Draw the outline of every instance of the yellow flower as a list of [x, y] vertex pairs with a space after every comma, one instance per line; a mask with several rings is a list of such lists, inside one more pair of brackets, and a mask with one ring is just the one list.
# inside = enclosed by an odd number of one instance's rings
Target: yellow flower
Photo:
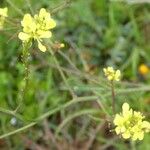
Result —
[[46, 51], [46, 47], [42, 44], [43, 39], [48, 38], [49, 38], [53, 35], [52, 34], [50, 30], [56, 26], [56, 22], [51, 18], [50, 13], [49, 13], [43, 8], [42, 7], [38, 15], [36, 13], [33, 18], [30, 14], [25, 14], [23, 20], [22, 19], [21, 24], [23, 27], [23, 32], [20, 32], [18, 36], [23, 42], [32, 42], [32, 40], [36, 40], [38, 43], [38, 47], [41, 51], [45, 52]]
[[8, 8], [6, 7], [4, 8], [0, 8], [0, 29], [4, 29], [3, 28], [6, 17], [8, 17]]
[[143, 140], [145, 131], [146, 132], [150, 132], [150, 123], [147, 121], [143, 121], [144, 117], [145, 118], [141, 113], [142, 112], [133, 111], [133, 110], [129, 108], [129, 104], [128, 103], [124, 103], [122, 107], [122, 113], [118, 114], [116, 114], [113, 122], [116, 127], [115, 126], [115, 131], [117, 135], [123, 135], [121, 136], [125, 139], [127, 139], [131, 138], [133, 140]]
[[121, 74], [120, 70], [116, 70], [116, 71], [112, 68], [114, 67], [108, 67], [103, 69], [104, 73], [108, 80], [112, 81], [116, 80], [114, 81], [119, 81], [120, 80]]
[[143, 75], [145, 75], [149, 73], [150, 71], [150, 70], [147, 65], [143, 64], [142, 63], [139, 67], [139, 73]]

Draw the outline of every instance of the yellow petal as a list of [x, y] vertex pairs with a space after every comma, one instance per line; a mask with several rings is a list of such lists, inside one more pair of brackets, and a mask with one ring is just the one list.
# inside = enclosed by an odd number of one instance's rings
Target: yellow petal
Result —
[[27, 34], [23, 32], [20, 32], [18, 36], [20, 40], [24, 41], [28, 41], [30, 38], [31, 37]]
[[52, 35], [53, 34], [49, 31], [43, 31], [39, 30], [38, 33], [40, 36], [40, 38], [50, 38]]
[[113, 76], [107, 76], [107, 77], [109, 81], [113, 80]]
[[121, 73], [120, 70], [117, 70], [115, 73], [115, 80], [118, 81], [120, 80]]
[[137, 135], [139, 140], [143, 140], [144, 137], [144, 133], [143, 132], [139, 132], [138, 135]]
[[122, 106], [123, 112], [125, 113], [129, 111], [129, 104], [128, 103], [124, 103]]
[[137, 135], [134, 134], [131, 139], [134, 141], [138, 139]]
[[123, 110], [128, 111], [129, 109], [129, 104], [128, 103], [124, 103], [122, 107]]
[[114, 72], [114, 71], [113, 67], [109, 67], [106, 69], [110, 72]]
[[7, 12], [8, 14], [8, 8], [6, 7], [4, 8], [0, 8], [0, 16], [7, 17], [8, 16]]
[[121, 130], [120, 127], [116, 127], [115, 130], [117, 135], [120, 134], [121, 134]]
[[46, 50], [46, 47], [43, 45], [42, 44], [38, 39], [38, 48], [43, 52], [47, 51]]
[[118, 125], [122, 124], [123, 120], [123, 118], [118, 114], [116, 114], [113, 122], [115, 124], [113, 125]]
[[147, 121], [143, 121], [142, 124], [142, 128], [146, 129], [145, 130], [145, 132], [150, 132], [150, 123]]
[[126, 139], [130, 138], [131, 136], [129, 132], [127, 131], [128, 132], [124, 132], [122, 135], [123, 138]]
[[23, 20], [21, 22], [22, 26], [30, 26], [33, 21], [33, 19], [31, 15], [29, 14], [25, 14]]
[[47, 19], [46, 28], [51, 29], [55, 27], [56, 27], [56, 23], [53, 19], [49, 19], [48, 21]]
[[39, 17], [42, 18], [50, 18], [50, 13], [47, 12], [45, 8], [41, 8], [39, 13]]
[[122, 126], [121, 128], [121, 132], [124, 133], [126, 130], [125, 126]]

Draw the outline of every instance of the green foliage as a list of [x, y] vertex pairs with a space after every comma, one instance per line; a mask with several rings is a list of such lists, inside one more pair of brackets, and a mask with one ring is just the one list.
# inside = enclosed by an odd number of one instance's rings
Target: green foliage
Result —
[[[70, 0], [70, 2], [59, 0], [42, 0], [37, 2], [37, 0], [7, 0], [2, 2], [2, 6], [8, 6], [9, 10], [10, 22], [6, 22], [6, 29], [0, 33], [0, 108], [1, 116], [0, 123], [1, 127], [0, 134], [3, 135], [10, 132], [17, 131], [18, 134], [6, 138], [5, 142], [9, 149], [19, 150], [21, 147], [25, 147], [24, 142], [26, 138], [36, 143], [39, 139], [42, 145], [48, 145], [44, 140], [45, 125], [43, 122], [48, 120], [48, 126], [59, 138], [58, 143], [64, 142], [66, 145], [75, 141], [82, 145], [87, 142], [91, 138], [90, 134], [95, 134], [92, 132], [107, 116], [112, 116], [111, 105], [111, 92], [108, 82], [104, 79], [102, 70], [104, 66], [113, 66], [121, 70], [123, 81], [115, 85], [116, 97], [116, 108], [118, 113], [121, 109], [122, 103], [126, 101], [137, 110], [141, 111], [145, 113], [149, 113], [149, 95], [147, 91], [149, 91], [150, 75], [140, 75], [138, 71], [139, 65], [142, 63], [149, 65], [150, 56], [149, 47], [149, 21], [149, 4], [144, 4], [130, 5], [123, 2], [113, 2], [105, 0]], [[42, 53], [34, 46], [29, 50], [30, 54], [29, 61], [29, 82], [25, 92], [25, 96], [22, 101], [20, 100], [23, 82], [25, 77], [24, 72], [25, 68], [22, 62], [22, 46], [17, 36], [21, 29], [20, 22], [25, 13], [38, 12], [41, 7], [45, 7], [52, 13], [52, 17], [57, 21], [57, 26], [53, 33], [52, 41], [65, 42], [65, 48], [60, 51], [54, 53], [55, 58], [48, 52]], [[91, 147], [96, 150], [98, 148], [97, 144], [107, 148], [114, 148], [120, 150], [129, 149], [130, 143], [106, 133], [110, 129], [106, 121], [99, 132], [98, 130]], [[143, 141], [136, 144], [138, 150], [148, 150], [150, 146], [149, 143], [150, 135], [146, 135]], [[14, 115], [17, 119], [17, 124], [13, 126], [10, 122]], [[29, 129], [25, 132], [21, 133], [18, 129], [22, 131], [30, 126], [37, 125]], [[66, 81], [62, 77], [59, 68], [63, 71]], [[20, 105], [16, 115], [13, 111]], [[52, 141], [50, 137], [47, 142]], [[74, 98], [71, 93], [75, 94]], [[146, 116], [149, 120], [149, 115]], [[7, 111], [5, 114], [4, 109]], [[50, 143], [55, 145], [53, 142]]]

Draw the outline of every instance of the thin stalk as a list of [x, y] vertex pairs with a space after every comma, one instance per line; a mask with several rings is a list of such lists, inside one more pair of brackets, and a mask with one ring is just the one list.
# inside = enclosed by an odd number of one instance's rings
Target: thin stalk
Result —
[[21, 87], [20, 93], [19, 97], [20, 95], [19, 100], [19, 104], [15, 110], [14, 112], [16, 113], [19, 109], [21, 106], [23, 102], [24, 97], [25, 99], [25, 94], [27, 90], [28, 86], [29, 74], [29, 58], [30, 54], [29, 51], [30, 43], [23, 43], [23, 48], [22, 59], [25, 69], [24, 76], [24, 80], [23, 87]]
[[55, 62], [57, 68], [62, 78], [70, 92], [72, 96], [72, 97], [76, 97], [73, 91], [70, 87], [68, 83], [64, 73], [61, 68], [57, 59], [54, 53], [51, 49], [50, 47], [49, 51], [51, 55], [52, 55]]
[[17, 7], [16, 6], [11, 0], [6, 0], [7, 3], [13, 8], [14, 8], [15, 11], [19, 13], [19, 14], [23, 16], [24, 14], [21, 9], [20, 9]]
[[70, 58], [61, 51], [58, 51], [58, 52], [64, 59], [68, 61], [68, 62], [72, 67], [73, 68], [77, 71], [80, 71], [78, 69], [70, 59]]
[[6, 133], [2, 135], [0, 135], [0, 139], [5, 138], [7, 137], [23, 131], [35, 125], [40, 121], [56, 113], [57, 112], [70, 106], [77, 103], [89, 101], [94, 101], [98, 98], [95, 96], [89, 96], [85, 97], [79, 97], [72, 100], [58, 107], [51, 110], [50, 110], [37, 118], [36, 120], [35, 118], [35, 121], [28, 124], [20, 128], [10, 132]]
[[9, 110], [5, 109], [0, 107], [0, 113], [1, 113], [12, 116], [18, 119], [23, 121], [22, 117], [20, 117], [22, 116], [14, 113], [16, 112]]
[[136, 145], [135, 141], [131, 140], [130, 142], [131, 146], [131, 150], [136, 150]]
[[28, 6], [28, 8], [29, 8], [32, 15], [34, 14], [34, 12], [32, 8], [32, 6], [30, 0], [26, 0], [26, 2]]
[[71, 0], [65, 0], [65, 1], [57, 6], [51, 10], [51, 14], [53, 14], [57, 13], [61, 10], [65, 9], [65, 8], [69, 7], [69, 6], [71, 2]]
[[98, 110], [94, 109], [86, 109], [84, 110], [78, 111], [73, 114], [69, 115], [66, 119], [63, 120], [61, 124], [60, 124], [56, 130], [55, 136], [57, 137], [59, 132], [60, 132], [65, 125], [71, 120], [77, 117], [84, 115], [95, 114], [99, 112]]
[[0, 136], [0, 139], [4, 138], [17, 133], [25, 130], [35, 125], [36, 123], [37, 122], [33, 122], [23, 127], [11, 132], [9, 132], [5, 134]]
[[115, 94], [114, 85], [114, 81], [111, 81], [111, 88], [112, 102], [112, 110], [115, 115]]

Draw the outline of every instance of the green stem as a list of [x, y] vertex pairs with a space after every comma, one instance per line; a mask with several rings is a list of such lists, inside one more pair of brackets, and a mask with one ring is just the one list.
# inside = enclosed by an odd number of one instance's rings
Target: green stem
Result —
[[0, 136], [0, 139], [4, 138], [17, 133], [25, 130], [26, 129], [27, 129], [35, 125], [36, 123], [37, 122], [33, 122], [23, 127], [11, 132], [5, 134]]
[[130, 142], [131, 146], [131, 150], [136, 150], [136, 145], [135, 141], [131, 140]]
[[69, 116], [65, 119], [63, 120], [61, 124], [60, 124], [56, 130], [55, 136], [57, 137], [59, 132], [60, 132], [65, 125], [71, 120], [79, 116], [93, 114], [100, 112], [99, 111], [95, 109], [87, 109], [79, 111], [78, 111], [73, 114]]
[[0, 139], [5, 138], [11, 135], [13, 135], [17, 133], [21, 132], [35, 125], [40, 121], [48, 117], [49, 116], [50, 116], [57, 112], [70, 106], [77, 103], [82, 102], [91, 101], [95, 101], [97, 98], [97, 96], [86, 96], [88, 97], [83, 97], [75, 98], [67, 103], [62, 105], [58, 107], [53, 109], [54, 110], [50, 110], [42, 115], [35, 120], [37, 121], [32, 122], [27, 125], [20, 128], [14, 131], [9, 132], [2, 135], [0, 135]]
[[20, 95], [19, 100], [19, 104], [15, 110], [14, 112], [16, 113], [18, 111], [22, 104], [24, 99], [25, 99], [25, 94], [27, 90], [28, 86], [29, 74], [29, 58], [30, 54], [29, 51], [30, 43], [23, 43], [23, 48], [22, 59], [25, 69], [24, 78], [24, 82], [23, 87], [21, 87], [20, 93], [19, 97]]
[[1, 113], [9, 115], [14, 117], [20, 120], [23, 120], [21, 116], [21, 115], [16, 114], [14, 111], [8, 110], [0, 107], [0, 111]]
[[111, 81], [111, 87], [112, 99], [112, 110], [115, 115], [115, 96], [114, 83], [115, 82]]
[[52, 55], [55, 62], [57, 68], [62, 78], [70, 92], [73, 98], [74, 96], [75, 98], [75, 95], [73, 91], [70, 87], [65, 76], [63, 71], [62, 71], [59, 63], [54, 53], [51, 49], [50, 47], [49, 51], [51, 55]]
[[20, 8], [16, 7], [16, 5], [10, 0], [6, 0], [7, 3], [13, 8], [14, 8], [15, 11], [19, 13], [19, 14], [23, 16], [24, 14]]

